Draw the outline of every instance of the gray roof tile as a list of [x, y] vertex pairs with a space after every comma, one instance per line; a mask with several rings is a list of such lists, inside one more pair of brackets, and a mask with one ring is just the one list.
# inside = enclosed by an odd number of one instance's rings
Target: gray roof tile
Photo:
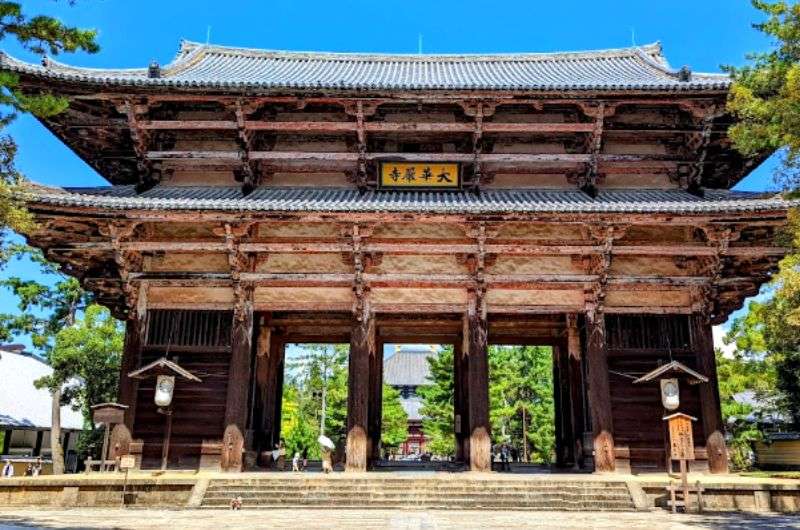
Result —
[[604, 190], [594, 199], [576, 189], [545, 190], [529, 189], [502, 189], [484, 190], [478, 194], [465, 191], [359, 191], [352, 188], [309, 188], [261, 187], [244, 197], [238, 187], [180, 186], [158, 186], [138, 196], [131, 185], [93, 188], [48, 188], [33, 186], [28, 200], [33, 203], [66, 206], [80, 206], [117, 210], [205, 210], [251, 212], [286, 212], [307, 211], [330, 212], [424, 212], [449, 214], [530, 213], [690, 213], [781, 211], [800, 205], [800, 201], [787, 201], [780, 196], [722, 190], [707, 190], [704, 197], [698, 197], [683, 190]]
[[161, 77], [149, 78], [147, 69], [97, 69], [70, 66], [47, 59], [45, 65], [26, 63], [4, 54], [0, 55], [0, 68], [47, 78], [106, 85], [141, 86], [145, 85], [221, 89], [271, 89], [428, 90], [518, 90], [539, 91], [562, 90], [726, 90], [731, 82], [726, 74], [693, 73], [688, 81], [680, 81], [676, 71], [671, 70], [658, 43], [640, 47], [578, 52], [497, 54], [493, 55], [401, 55], [275, 51], [225, 47], [183, 42], [175, 59], [161, 69]]

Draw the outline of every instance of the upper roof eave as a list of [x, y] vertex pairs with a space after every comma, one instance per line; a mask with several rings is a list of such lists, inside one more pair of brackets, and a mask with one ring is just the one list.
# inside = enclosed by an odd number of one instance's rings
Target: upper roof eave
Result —
[[670, 69], [658, 43], [641, 47], [577, 52], [507, 54], [407, 55], [272, 51], [226, 47], [184, 42], [174, 60], [161, 68], [160, 77], [148, 77], [148, 69], [103, 69], [76, 67], [49, 60], [40, 66], [16, 59], [6, 54], [0, 54], [0, 69], [51, 81], [95, 86], [227, 91], [318, 90], [345, 90], [364, 92], [389, 91], [514, 91], [536, 92], [559, 91], [615, 91], [666, 92], [727, 91], [731, 81], [726, 74], [694, 73], [689, 80], [682, 81], [677, 71]]

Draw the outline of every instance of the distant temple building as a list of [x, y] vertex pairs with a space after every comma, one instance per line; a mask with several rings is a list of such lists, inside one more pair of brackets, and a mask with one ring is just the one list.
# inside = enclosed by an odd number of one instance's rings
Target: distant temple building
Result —
[[[23, 344], [0, 344], [0, 371], [3, 383], [0, 387], [0, 433], [4, 433], [0, 440], [0, 459], [13, 461], [16, 476], [23, 475], [27, 463], [34, 463], [40, 456], [44, 462], [44, 473], [48, 475], [51, 471], [51, 460], [50, 435], [52, 412], [52, 401], [49, 391], [44, 388], [39, 389], [34, 386], [34, 381], [52, 374], [52, 368], [42, 359], [27, 351]], [[62, 445], [67, 462], [67, 469], [75, 469], [75, 452], [79, 433], [84, 427], [82, 414], [65, 404], [61, 409]]]
[[400, 446], [398, 454], [404, 456], [424, 453], [426, 440], [422, 425], [422, 418], [421, 409], [423, 404], [422, 399], [418, 394], [418, 387], [429, 384], [430, 367], [426, 359], [435, 353], [435, 346], [419, 345], [398, 345], [394, 354], [384, 360], [384, 383], [394, 388], [400, 392], [402, 406], [408, 417], [408, 437]]

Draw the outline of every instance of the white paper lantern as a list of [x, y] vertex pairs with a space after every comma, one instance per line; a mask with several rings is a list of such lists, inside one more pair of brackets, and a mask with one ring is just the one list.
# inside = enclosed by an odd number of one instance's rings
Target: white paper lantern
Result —
[[167, 407], [171, 404], [175, 382], [175, 376], [159, 375], [156, 380], [156, 384], [154, 400], [156, 405], [160, 407]]
[[668, 410], [676, 410], [680, 404], [678, 379], [662, 379], [660, 382], [661, 386], [662, 402], [664, 407]]

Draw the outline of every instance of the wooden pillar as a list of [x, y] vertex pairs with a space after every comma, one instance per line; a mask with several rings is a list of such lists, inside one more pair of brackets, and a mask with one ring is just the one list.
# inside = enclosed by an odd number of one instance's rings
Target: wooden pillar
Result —
[[383, 364], [383, 350], [384, 344], [380, 341], [376, 346], [375, 354], [370, 356], [369, 361], [369, 385], [368, 422], [369, 428], [368, 432], [369, 436], [368, 443], [368, 463], [371, 464], [375, 461], [380, 459], [382, 420]]
[[601, 312], [587, 315], [587, 338], [586, 355], [587, 359], [588, 399], [592, 426], [595, 472], [611, 472], [615, 470], [615, 457], [613, 431], [613, 419], [611, 405], [604, 316]]
[[249, 386], [252, 349], [253, 319], [252, 288], [246, 288], [237, 289], [237, 298], [233, 321], [226, 406], [224, 419], [225, 431], [223, 437], [222, 468], [228, 471], [241, 471], [243, 462], [244, 436], [247, 418], [248, 390]]
[[464, 318], [466, 327], [465, 335], [467, 336], [466, 346], [468, 367], [468, 377], [469, 437], [470, 470], [478, 472], [491, 472], [491, 434], [489, 412], [488, 336], [488, 324], [482, 297], [473, 294], [471, 298], [469, 308]]
[[257, 448], [259, 452], [270, 451], [274, 448], [274, 444], [280, 439], [280, 416], [275, 413], [280, 410], [282, 385], [281, 384], [281, 371], [285, 349], [285, 342], [283, 336], [279, 331], [266, 328], [266, 332], [263, 328], [260, 335], [256, 376], [257, 380], [260, 415], [259, 421], [255, 428], [259, 431]]
[[43, 443], [43, 439], [44, 431], [42, 430], [37, 430], [36, 433], [35, 444], [32, 452], [32, 456], [40, 456]]
[[3, 443], [1, 448], [0, 446], [0, 455], [7, 455], [10, 453], [12, 430], [7, 428], [4, 432]]
[[374, 316], [366, 306], [364, 310], [358, 313], [358, 318], [352, 328], [349, 362], [346, 455], [346, 472], [365, 472], [367, 467], [368, 433], [368, 423], [369, 383], [370, 358], [376, 355], [375, 336], [375, 323]]
[[138, 380], [130, 378], [127, 374], [139, 368], [141, 351], [146, 342], [147, 322], [146, 301], [147, 283], [142, 281], [138, 288], [138, 296], [136, 296], [136, 307], [130, 308], [126, 325], [126, 330], [123, 354], [121, 361], [120, 372], [118, 384], [118, 403], [129, 406], [124, 413], [124, 425], [132, 434], [136, 412], [136, 408], [138, 392]]
[[582, 374], [580, 333], [576, 315], [567, 315], [567, 338], [568, 378], [570, 401], [570, 421], [573, 438], [573, 458], [574, 468], [584, 468], [583, 455], [583, 443], [582, 438], [585, 427], [583, 404], [583, 378]]
[[460, 462], [469, 463], [469, 458], [468, 429], [469, 425], [468, 402], [466, 388], [466, 377], [467, 373], [466, 360], [463, 347], [463, 339], [453, 345], [453, 387], [454, 397], [453, 401], [455, 449], [455, 461]]
[[554, 415], [556, 439], [556, 465], [562, 467], [574, 465], [576, 456], [574, 440], [575, 436], [572, 419], [571, 391], [569, 377], [569, 357], [567, 340], [563, 340], [553, 347], [553, 369]]
[[702, 423], [708, 460], [709, 472], [714, 473], [728, 473], [728, 457], [724, 437], [724, 427], [722, 419], [713, 339], [711, 326], [702, 315], [693, 315], [691, 319], [692, 343], [697, 359], [697, 368], [700, 373], [708, 377], [709, 381], [698, 385], [700, 401]]

